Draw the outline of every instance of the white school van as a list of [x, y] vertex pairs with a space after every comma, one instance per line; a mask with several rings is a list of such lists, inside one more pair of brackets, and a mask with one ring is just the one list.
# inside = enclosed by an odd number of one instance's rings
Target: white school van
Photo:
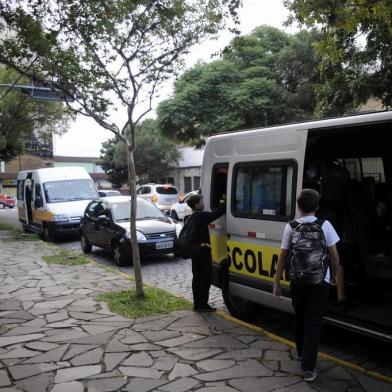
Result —
[[96, 188], [91, 178], [87, 172], [83, 167], [54, 167], [22, 171], [18, 173], [17, 182], [17, 199], [18, 215], [24, 231], [30, 231], [41, 234], [45, 240], [50, 240], [59, 235], [69, 233], [77, 233], [81, 218], [88, 203], [93, 199], [99, 197]]
[[213, 284], [221, 288], [226, 306], [233, 315], [242, 318], [252, 318], [259, 304], [293, 313], [286, 272], [283, 283], [284, 297], [281, 301], [272, 295], [272, 288], [284, 227], [287, 222], [297, 217], [296, 196], [302, 188], [312, 188], [322, 192], [318, 216], [327, 219], [333, 224], [341, 239], [338, 250], [345, 273], [347, 297], [354, 303], [351, 309], [341, 309], [333, 298], [326, 318], [327, 322], [392, 341], [392, 155], [391, 151], [392, 123], [392, 111], [367, 114], [220, 134], [209, 138], [205, 149], [202, 170], [202, 188], [206, 209], [215, 209], [222, 194], [227, 194], [227, 214], [210, 225], [213, 266]]

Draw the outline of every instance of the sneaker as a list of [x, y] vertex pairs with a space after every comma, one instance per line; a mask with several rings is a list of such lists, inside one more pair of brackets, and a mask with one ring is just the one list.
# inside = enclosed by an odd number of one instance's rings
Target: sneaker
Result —
[[312, 371], [304, 371], [303, 373], [303, 377], [304, 381], [309, 382], [311, 382], [315, 380], [317, 376], [316, 372]]
[[208, 304], [207, 304], [203, 306], [200, 306], [200, 307], [193, 309], [197, 312], [215, 312], [216, 310], [216, 308], [212, 307]]

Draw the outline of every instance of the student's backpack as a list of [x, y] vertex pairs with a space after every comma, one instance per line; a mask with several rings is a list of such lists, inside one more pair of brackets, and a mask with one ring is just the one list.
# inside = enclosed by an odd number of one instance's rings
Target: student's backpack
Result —
[[177, 242], [178, 249], [180, 257], [184, 259], [188, 259], [192, 257], [195, 253], [197, 245], [194, 243], [195, 233], [194, 219], [195, 213], [190, 215], [184, 220], [184, 224], [179, 235]]
[[324, 233], [322, 229], [323, 219], [318, 219], [313, 222], [300, 223], [296, 221], [288, 222], [293, 230], [291, 238], [288, 259], [290, 282], [302, 285], [321, 285], [324, 279], [329, 265], [329, 256]]

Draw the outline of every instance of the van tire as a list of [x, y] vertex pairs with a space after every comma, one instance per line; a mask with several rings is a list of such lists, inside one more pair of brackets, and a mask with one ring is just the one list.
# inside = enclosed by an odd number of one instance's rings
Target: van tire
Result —
[[11, 209], [15, 207], [13, 205], [9, 205], [10, 210]]
[[5, 204], [1, 202], [0, 203], [0, 209], [4, 209], [5, 208]]
[[118, 241], [114, 241], [112, 245], [113, 254], [115, 263], [118, 266], [124, 266], [128, 264], [131, 264], [127, 258], [125, 256], [122, 248], [119, 242]]
[[226, 278], [222, 286], [222, 293], [225, 305], [232, 316], [245, 321], [249, 321], [253, 320], [256, 316], [258, 312], [258, 305], [255, 303], [248, 300], [237, 297], [230, 294], [229, 287], [229, 283]]
[[43, 226], [43, 231], [41, 235], [42, 240], [46, 242], [52, 242], [54, 241], [54, 237], [50, 229], [46, 226], [47, 225]]
[[80, 242], [82, 251], [86, 254], [90, 253], [92, 250], [92, 246], [87, 239], [84, 233], [82, 232], [80, 236]]

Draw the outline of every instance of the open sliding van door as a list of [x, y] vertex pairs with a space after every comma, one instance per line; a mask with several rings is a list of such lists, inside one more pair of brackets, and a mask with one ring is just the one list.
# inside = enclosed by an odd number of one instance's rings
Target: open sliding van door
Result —
[[[227, 238], [226, 217], [225, 215], [212, 222], [209, 226], [213, 267], [213, 279], [214, 285], [221, 287], [221, 277], [219, 273], [223, 265], [227, 265], [228, 258], [227, 251]], [[228, 193], [227, 183], [229, 163], [216, 163], [212, 168], [211, 177], [210, 196], [208, 202], [212, 211], [220, 206], [220, 200], [223, 198], [227, 199]]]
[[17, 199], [18, 217], [21, 224], [24, 232], [28, 231], [28, 227], [32, 222], [32, 206], [31, 181], [31, 173], [25, 172], [20, 172], [18, 176], [17, 183]]
[[280, 301], [272, 295], [272, 287], [285, 224], [296, 216], [296, 196], [302, 185], [302, 177], [307, 137], [307, 130], [296, 129], [293, 125], [233, 134], [231, 143], [232, 149], [229, 174], [230, 200], [226, 218], [228, 238], [227, 249], [229, 264], [227, 284], [223, 285], [223, 296], [229, 312], [238, 318], [251, 319], [257, 312], [256, 303], [292, 312], [291, 301], [289, 295], [287, 275], [283, 283], [285, 297]]

